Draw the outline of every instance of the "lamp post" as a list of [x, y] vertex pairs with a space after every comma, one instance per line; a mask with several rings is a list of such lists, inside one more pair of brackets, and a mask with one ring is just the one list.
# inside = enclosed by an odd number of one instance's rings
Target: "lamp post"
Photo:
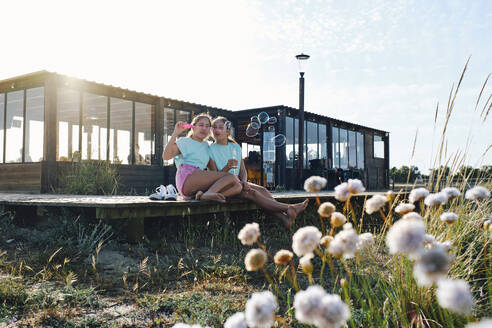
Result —
[[303, 181], [303, 173], [304, 151], [304, 74], [303, 63], [311, 56], [302, 53], [296, 56], [297, 61], [298, 59], [300, 76], [299, 81], [299, 121], [298, 134], [299, 132], [298, 141], [298, 164], [297, 168], [298, 186], [299, 189], [302, 189]]

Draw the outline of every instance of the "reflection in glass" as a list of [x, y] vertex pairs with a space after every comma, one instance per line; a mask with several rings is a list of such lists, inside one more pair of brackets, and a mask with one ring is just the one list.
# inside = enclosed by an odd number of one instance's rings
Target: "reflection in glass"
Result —
[[6, 108], [6, 137], [5, 158], [7, 163], [18, 162], [22, 162], [22, 151], [23, 137], [24, 117], [23, 113], [24, 101], [24, 90], [7, 93]]
[[80, 109], [80, 94], [78, 91], [67, 89], [57, 89], [57, 103], [58, 137], [57, 160], [62, 161], [72, 160], [74, 154], [80, 154], [79, 149], [79, 131]]
[[374, 158], [384, 158], [384, 142], [382, 137], [380, 136], [374, 135], [373, 144], [374, 142]]
[[112, 163], [119, 164], [127, 164], [131, 163], [131, 155], [130, 157], [131, 147], [132, 119], [133, 104], [132, 101], [116, 98], [110, 98], [110, 128], [109, 149], [110, 159]]
[[[174, 109], [170, 108], [164, 108], [164, 120], [163, 125], [164, 123], [163, 146], [163, 150], [171, 138], [174, 129], [175, 122], [174, 117]], [[164, 165], [172, 165], [173, 163], [173, 159], [170, 159], [172, 160], [164, 161]]]
[[358, 132], [357, 133], [357, 167], [360, 169], [364, 169], [364, 136], [362, 133]]
[[286, 117], [286, 167], [289, 168], [293, 168], [294, 158], [294, 125], [293, 127], [294, 122], [293, 118], [289, 117]]
[[326, 159], [328, 158], [327, 151], [327, 140], [326, 125], [324, 124], [319, 124], [319, 158], [322, 159]]
[[347, 130], [340, 128], [339, 136], [340, 150], [340, 167], [343, 168], [348, 168], [348, 137]]
[[294, 120], [294, 167], [298, 168], [297, 167], [297, 163], [299, 152], [299, 121], [296, 117]]
[[[191, 113], [187, 112], [188, 111], [176, 110], [176, 122], [180, 121], [184, 122], [191, 123]], [[189, 130], [186, 130], [181, 134], [177, 137], [181, 137], [186, 136]]]
[[107, 97], [88, 93], [84, 93], [83, 100], [83, 114], [82, 137], [82, 159], [103, 160], [107, 160]]
[[25, 135], [26, 139], [24, 152], [24, 162], [38, 162], [43, 160], [44, 134], [44, 87], [38, 87], [40, 88], [26, 89], [26, 128]]
[[333, 164], [333, 168], [339, 168], [340, 166], [340, 158], [339, 139], [339, 128], [336, 127], [332, 127], [332, 152]]
[[308, 121], [307, 124], [307, 160], [309, 164], [309, 160], [318, 159], [318, 125], [317, 123]]
[[4, 157], [4, 148], [3, 150], [4, 142], [4, 138], [5, 122], [4, 118], [5, 108], [5, 94], [0, 94], [0, 163], [3, 163]]
[[154, 143], [153, 118], [152, 112], [153, 110], [153, 106], [149, 104], [140, 103], [136, 102], [135, 107], [135, 164], [140, 165], [150, 165], [154, 147]]
[[357, 162], [356, 143], [356, 138], [355, 131], [349, 131], [349, 157], [349, 167], [352, 168], [356, 168], [357, 166]]

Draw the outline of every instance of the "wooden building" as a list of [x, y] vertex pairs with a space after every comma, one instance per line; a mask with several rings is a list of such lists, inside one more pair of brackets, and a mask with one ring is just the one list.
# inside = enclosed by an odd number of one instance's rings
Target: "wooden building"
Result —
[[[236, 140], [241, 144], [251, 180], [272, 188], [294, 189], [304, 179], [312, 175], [321, 175], [328, 178], [330, 189], [337, 185], [339, 178], [361, 178], [369, 189], [383, 189], [389, 186], [389, 136], [387, 132], [305, 112], [304, 145], [304, 170], [301, 177], [296, 173], [298, 133], [298, 109], [280, 106], [233, 111], [147, 94], [70, 77], [46, 71], [41, 71], [0, 81], [0, 191], [46, 193], [53, 192], [58, 186], [59, 172], [68, 165], [79, 160], [105, 160], [115, 165], [126, 189], [144, 193], [151, 190], [160, 184], [174, 183], [175, 168], [173, 161], [163, 162], [161, 154], [172, 133], [176, 121], [189, 121], [196, 113], [207, 112], [214, 116], [223, 115], [233, 123]], [[261, 125], [257, 134], [248, 136], [244, 133], [252, 117], [261, 114], [273, 118]], [[285, 135], [285, 145], [281, 142]]]

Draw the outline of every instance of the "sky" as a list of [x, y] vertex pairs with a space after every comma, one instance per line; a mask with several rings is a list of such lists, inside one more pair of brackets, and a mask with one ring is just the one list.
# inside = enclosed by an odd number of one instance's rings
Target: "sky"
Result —
[[[390, 132], [390, 166], [415, 165], [424, 173], [431, 167], [440, 144], [450, 90], [456, 87], [465, 63], [469, 62], [448, 122], [445, 138], [447, 152], [443, 158], [466, 153], [465, 163], [473, 166], [492, 165], [492, 149], [483, 155], [492, 142], [492, 118], [482, 121], [481, 113], [492, 91], [492, 81], [487, 82], [477, 106], [477, 99], [488, 75], [492, 70], [492, 2], [487, 0], [467, 1], [406, 1], [392, 0], [354, 1], [225, 0], [193, 1], [19, 1], [2, 2], [0, 28], [3, 32], [0, 50], [0, 80], [40, 70], [45, 70], [151, 94], [232, 110], [278, 105], [284, 105], [297, 108], [299, 103], [299, 67], [295, 55], [305, 53], [312, 57], [305, 63], [305, 110], [342, 120]], [[436, 123], [435, 116], [437, 103], [439, 108]], [[416, 135], [415, 152], [411, 153]]]

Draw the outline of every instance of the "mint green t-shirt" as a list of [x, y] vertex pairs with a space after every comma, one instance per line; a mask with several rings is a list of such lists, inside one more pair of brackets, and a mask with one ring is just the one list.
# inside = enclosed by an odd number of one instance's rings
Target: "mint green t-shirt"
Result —
[[219, 171], [223, 169], [226, 165], [229, 159], [234, 159], [238, 160], [238, 168], [229, 170], [230, 173], [234, 174], [239, 175], [240, 171], [241, 159], [242, 153], [241, 148], [239, 145], [229, 141], [227, 145], [221, 145], [216, 143], [210, 144], [210, 156], [216, 164]]
[[195, 166], [203, 170], [207, 167], [210, 158], [209, 145], [206, 141], [200, 142], [195, 140], [190, 137], [185, 137], [177, 139], [176, 143], [181, 153], [174, 158], [177, 169], [183, 164], [187, 164]]

